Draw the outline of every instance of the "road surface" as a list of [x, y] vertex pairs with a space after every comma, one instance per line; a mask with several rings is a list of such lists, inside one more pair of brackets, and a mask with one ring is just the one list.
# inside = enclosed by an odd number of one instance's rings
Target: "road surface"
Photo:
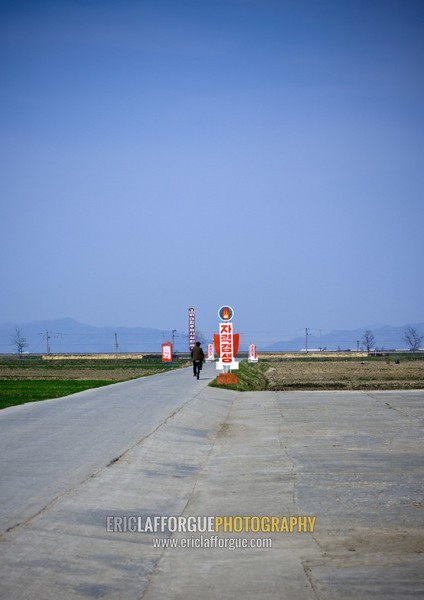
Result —
[[[423, 473], [423, 440], [424, 392], [267, 392], [237, 393], [206, 386], [215, 373], [212, 365], [207, 365], [198, 382], [187, 369], [77, 394], [71, 397], [7, 409], [0, 413], [2, 528], [0, 551], [0, 598], [10, 600], [79, 600], [93, 598], [132, 600], [264, 599], [269, 600], [388, 600], [424, 597]], [[201, 531], [201, 523], [227, 517], [227, 531]], [[147, 523], [167, 523], [161, 531], [150, 531]], [[183, 531], [181, 525], [196, 521], [197, 531]], [[171, 520], [179, 518], [180, 528], [172, 532]], [[272, 531], [264, 531], [271, 521], [275, 526]]]
[[152, 376], [86, 391], [62, 398], [13, 407], [0, 411], [0, 480], [1, 484], [0, 533], [25, 522], [56, 498], [70, 490], [119, 457], [154, 431], [186, 403], [193, 399], [210, 380], [195, 381], [185, 369], [172, 371], [160, 376]]

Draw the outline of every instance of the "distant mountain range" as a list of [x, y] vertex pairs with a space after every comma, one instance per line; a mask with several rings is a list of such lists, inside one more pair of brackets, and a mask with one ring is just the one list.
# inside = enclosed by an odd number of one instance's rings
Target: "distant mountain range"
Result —
[[[409, 349], [409, 346], [403, 338], [408, 327], [412, 327], [420, 334], [424, 336], [424, 323], [412, 323], [402, 326], [391, 326], [387, 325], [374, 328], [368, 327], [352, 330], [337, 330], [322, 334], [318, 331], [312, 329], [308, 331], [307, 345], [309, 350], [317, 349], [336, 350], [355, 350], [363, 348], [362, 340], [365, 330], [369, 329], [374, 336], [376, 350]], [[277, 342], [267, 346], [262, 347], [262, 351], [297, 351], [306, 349], [306, 331], [305, 335], [293, 338], [289, 340]], [[423, 337], [422, 347], [424, 344], [424, 339]]]
[[[172, 341], [172, 331], [140, 327], [98, 327], [79, 323], [70, 318], [56, 320], [31, 322], [21, 325], [6, 323], [0, 325], [0, 353], [15, 353], [16, 349], [11, 341], [11, 337], [14, 333], [17, 325], [22, 336], [26, 341], [25, 351], [31, 353], [50, 353], [54, 354], [71, 353], [112, 353], [116, 351], [116, 342], [120, 353], [142, 352], [160, 352], [162, 343], [166, 341]], [[188, 336], [175, 331], [174, 338], [174, 347], [176, 351], [188, 351]]]
[[[77, 322], [70, 318], [56, 320], [32, 322], [22, 325], [7, 323], [0, 324], [0, 353], [15, 353], [16, 349], [11, 341], [16, 325], [26, 342], [25, 352], [43, 354], [49, 352], [53, 354], [72, 353], [114, 353], [118, 343], [118, 353], [160, 352], [162, 343], [166, 341], [172, 341], [172, 331], [140, 327], [97, 327]], [[413, 323], [403, 326], [384, 326], [368, 327], [352, 330], [337, 330], [325, 333], [312, 329], [308, 330], [308, 349], [347, 350], [362, 349], [362, 339], [365, 329], [370, 329], [374, 336], [376, 349], [386, 350], [397, 349], [410, 349], [403, 338], [407, 327], [411, 326], [424, 336], [424, 323]], [[306, 348], [306, 335], [304, 335], [266, 345], [258, 345], [259, 351], [298, 351]], [[174, 347], [177, 352], [188, 352], [188, 334], [174, 331]], [[244, 341], [242, 336], [240, 350], [245, 352], [248, 348], [248, 343]]]

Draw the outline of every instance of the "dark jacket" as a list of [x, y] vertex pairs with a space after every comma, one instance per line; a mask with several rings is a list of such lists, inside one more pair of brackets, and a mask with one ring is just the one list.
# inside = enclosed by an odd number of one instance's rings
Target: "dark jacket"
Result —
[[193, 362], [196, 361], [202, 361], [203, 363], [205, 356], [203, 350], [200, 346], [194, 346], [191, 352], [191, 354]]

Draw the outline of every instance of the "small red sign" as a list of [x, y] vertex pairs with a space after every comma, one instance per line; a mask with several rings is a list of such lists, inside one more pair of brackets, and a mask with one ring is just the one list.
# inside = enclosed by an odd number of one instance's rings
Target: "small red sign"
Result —
[[162, 344], [162, 362], [172, 362], [172, 343], [170, 342], [166, 342]]

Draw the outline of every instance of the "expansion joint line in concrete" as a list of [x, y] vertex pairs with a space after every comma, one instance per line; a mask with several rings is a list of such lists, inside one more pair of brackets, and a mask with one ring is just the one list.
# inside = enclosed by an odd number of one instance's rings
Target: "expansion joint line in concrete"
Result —
[[198, 472], [195, 479], [191, 492], [183, 509], [180, 515], [184, 515], [190, 503], [198, 485], [198, 481], [201, 475], [204, 471], [209, 462], [212, 453], [215, 447], [218, 434], [222, 429], [225, 425], [232, 410], [234, 404], [240, 394], [241, 393], [236, 393], [229, 407], [224, 419], [221, 423], [220, 428], [214, 439], [203, 463], [202, 468]]
[[191, 402], [196, 399], [203, 390], [202, 388], [192, 397], [187, 400], [180, 406], [176, 409], [162, 422], [153, 430], [136, 442], [117, 457], [111, 460], [108, 464], [104, 465], [72, 486], [68, 488], [48, 502], [45, 506], [22, 522], [17, 523], [7, 528], [4, 532], [0, 533], [0, 542], [7, 533], [15, 532], [24, 526], [25, 526], [41, 515], [47, 512], [52, 508], [67, 495], [91, 479], [99, 475], [104, 469], [112, 466], [118, 462], [136, 447], [143, 443], [153, 435], [172, 418]]
[[[210, 458], [215, 446], [218, 435], [216, 435], [203, 463], [202, 467], [198, 471], [188, 498], [180, 514], [181, 517], [186, 513], [195, 492], [199, 479], [209, 462]], [[158, 568], [166, 552], [170, 548], [163, 548], [161, 553], [155, 564], [153, 569], [148, 577], [147, 584], [142, 594], [137, 600], [143, 600], [143, 599], [149, 590], [149, 588], [157, 573]], [[226, 423], [236, 400], [240, 393], [232, 392], [234, 395], [233, 399], [223, 420], [220, 425], [220, 429], [218, 431], [222, 430]], [[170, 537], [174, 536], [172, 533]]]
[[105, 468], [109, 467], [116, 463], [123, 458], [130, 452], [135, 448], [144, 442], [157, 432], [160, 428], [164, 426], [174, 417], [189, 404], [199, 396], [203, 390], [201, 390], [194, 395], [194, 396], [190, 398], [165, 418], [165, 420], [158, 424], [157, 427], [136, 442], [117, 457], [111, 460], [108, 464], [101, 468], [91, 475], [86, 478], [89, 479], [94, 477]]
[[290, 466], [290, 474], [292, 489], [292, 503], [294, 508], [296, 505], [296, 484], [297, 476], [295, 468], [295, 463], [288, 451], [286, 445], [284, 445], [283, 434], [282, 429], [284, 418], [284, 414], [277, 401], [278, 397], [278, 392], [272, 392], [273, 402], [276, 411], [279, 416], [279, 424], [278, 428], [279, 442], [280, 447], [282, 451], [286, 457]]
[[[284, 445], [282, 429], [284, 418], [283, 411], [278, 404], [278, 392], [274, 392], [273, 399], [274, 404], [279, 415], [279, 436], [281, 449], [287, 458], [291, 468], [290, 472], [292, 487], [292, 500], [294, 511], [295, 513], [297, 511], [296, 490], [297, 480], [297, 476], [295, 463], [286, 446]], [[307, 565], [307, 561], [302, 561], [302, 567], [305, 573], [307, 580], [316, 599], [319, 600], [319, 597], [312, 580], [312, 574], [310, 569]], [[317, 548], [321, 551], [322, 548], [314, 532], [309, 534]]]
[[[312, 571], [305, 561], [302, 561], [302, 567], [304, 571], [305, 575], [306, 578], [314, 595], [316, 599], [316, 600], [320, 600], [320, 596], [319, 596], [312, 579]], [[312, 533], [312, 537], [316, 543], [316, 539]]]
[[[384, 399], [384, 408], [393, 410], [404, 416], [408, 417], [412, 416], [407, 413], [393, 406], [388, 402]], [[369, 397], [377, 403], [381, 403], [381, 399], [377, 397], [376, 397], [370, 392], [363, 391], [362, 394]]]

